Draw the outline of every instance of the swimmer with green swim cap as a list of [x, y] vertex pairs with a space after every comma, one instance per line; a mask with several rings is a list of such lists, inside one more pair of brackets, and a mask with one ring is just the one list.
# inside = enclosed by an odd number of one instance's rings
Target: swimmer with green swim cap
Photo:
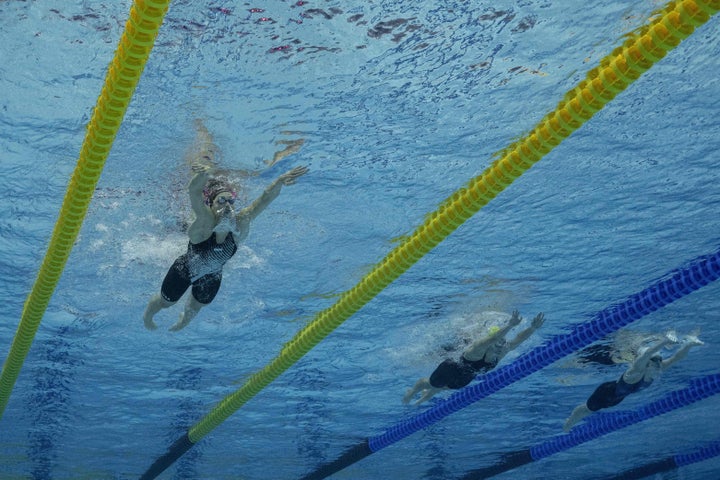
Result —
[[502, 358], [530, 337], [533, 332], [542, 326], [544, 319], [544, 314], [540, 313], [532, 320], [531, 326], [521, 332], [511, 341], [506, 341], [505, 336], [511, 329], [520, 324], [522, 319], [516, 309], [506, 325], [501, 327], [496, 325], [489, 327], [487, 336], [474, 342], [462, 354], [458, 360], [448, 358], [440, 364], [429, 378], [420, 379], [412, 388], [408, 390], [403, 398], [403, 403], [409, 403], [416, 394], [420, 393], [420, 398], [415, 404], [419, 404], [430, 399], [436, 394], [444, 389], [457, 389], [462, 388], [469, 384], [478, 374], [487, 372], [495, 368]]

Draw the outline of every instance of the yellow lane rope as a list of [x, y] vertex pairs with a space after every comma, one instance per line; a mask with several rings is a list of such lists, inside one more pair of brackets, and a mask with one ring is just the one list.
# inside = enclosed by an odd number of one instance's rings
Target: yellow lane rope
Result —
[[33, 287], [25, 303], [18, 328], [0, 376], [0, 418], [3, 413], [26, 356], [78, 235], [103, 167], [150, 52], [171, 0], [135, 0], [114, 58], [108, 69], [104, 85], [89, 123], [76, 168], [70, 180], [63, 203], [44, 258]]
[[394, 249], [353, 288], [343, 294], [333, 306], [317, 314], [314, 319], [288, 342], [277, 357], [248, 380], [240, 389], [224, 398], [214, 409], [188, 430], [187, 438], [195, 444], [297, 361], [338, 326], [357, 311], [539, 160], [590, 118], [608, 102], [621, 92], [669, 51], [720, 10], [720, 0], [686, 0], [670, 2], [652, 21], [629, 37], [626, 42], [601, 61], [599, 66], [590, 71], [585, 79], [567, 94], [554, 111], [545, 116], [533, 130], [503, 151], [497, 161], [442, 203], [440, 207], [400, 245]]

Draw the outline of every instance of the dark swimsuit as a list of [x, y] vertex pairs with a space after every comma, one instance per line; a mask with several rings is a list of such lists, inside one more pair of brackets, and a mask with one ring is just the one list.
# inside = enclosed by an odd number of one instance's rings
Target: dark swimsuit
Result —
[[238, 250], [232, 233], [228, 233], [223, 243], [218, 244], [216, 240], [216, 234], [214, 231], [207, 240], [196, 244], [189, 243], [187, 252], [176, 259], [166, 275], [161, 288], [161, 295], [168, 302], [177, 302], [192, 284], [192, 295], [199, 302], [203, 304], [211, 303], [218, 291], [221, 283], [223, 266]]
[[628, 384], [622, 377], [616, 381], [606, 382], [600, 385], [589, 398], [586, 403], [589, 410], [594, 411], [614, 406], [620, 403], [623, 399], [629, 395], [647, 387], [652, 383], [652, 380], [648, 381], [642, 380], [636, 383]]
[[436, 388], [442, 388], [459, 389], [465, 387], [475, 378], [477, 374], [489, 371], [496, 367], [497, 363], [487, 362], [483, 359], [475, 361], [470, 361], [461, 355], [460, 360], [447, 359], [440, 364], [431, 375], [429, 381], [431, 385]]

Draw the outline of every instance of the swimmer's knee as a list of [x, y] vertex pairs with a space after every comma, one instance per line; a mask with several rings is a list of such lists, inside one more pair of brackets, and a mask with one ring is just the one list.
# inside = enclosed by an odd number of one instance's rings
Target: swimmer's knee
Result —
[[208, 305], [210, 303], [204, 303], [195, 298], [195, 296], [191, 294], [188, 299], [187, 305], [186, 306], [196, 311], [198, 311], [202, 308]]
[[163, 294], [156, 294], [151, 300], [151, 302], [158, 304], [161, 308], [167, 308], [172, 306], [176, 304], [177, 300], [174, 301], [169, 299]]

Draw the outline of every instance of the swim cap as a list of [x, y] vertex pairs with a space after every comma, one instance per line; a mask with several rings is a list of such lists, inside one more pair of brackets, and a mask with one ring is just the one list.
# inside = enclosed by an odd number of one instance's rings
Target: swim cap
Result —
[[217, 196], [222, 193], [230, 193], [234, 199], [237, 195], [237, 194], [229, 183], [225, 181], [217, 179], [210, 179], [207, 183], [203, 190], [203, 196], [204, 196], [206, 205], [211, 206]]
[[489, 336], [490, 335], [493, 335], [500, 331], [500, 327], [495, 325], [496, 326], [491, 326], [488, 331]]

